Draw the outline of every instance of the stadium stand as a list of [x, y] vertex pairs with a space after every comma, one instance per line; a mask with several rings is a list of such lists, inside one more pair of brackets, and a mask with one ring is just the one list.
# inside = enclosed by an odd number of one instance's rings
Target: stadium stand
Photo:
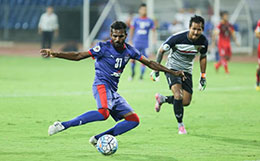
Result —
[[[75, 7], [79, 7], [83, 5], [83, 0], [70, 0], [72, 1], [66, 0], [36, 0], [38, 1], [32, 0], [10, 0], [8, 1], [4, 0], [0, 0], [0, 29], [4, 29], [2, 28], [6, 27], [9, 29], [23, 29], [25, 30], [36, 29], [37, 27], [40, 16], [46, 6], [63, 7], [67, 7], [71, 8]], [[8, 14], [7, 23], [4, 21], [6, 21], [5, 16], [4, 14], [6, 10], [9, 10]]]

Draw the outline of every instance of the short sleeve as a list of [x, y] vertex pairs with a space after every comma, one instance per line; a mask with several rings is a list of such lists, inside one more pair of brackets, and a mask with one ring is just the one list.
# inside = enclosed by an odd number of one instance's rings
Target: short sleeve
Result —
[[174, 35], [170, 37], [163, 43], [163, 47], [164, 51], [168, 51], [169, 50], [175, 46], [177, 41], [177, 36], [174, 36]]
[[208, 41], [205, 37], [204, 45], [203, 45], [201, 50], [200, 51], [201, 56], [206, 56], [208, 49]]
[[104, 46], [103, 43], [99, 42], [98, 42], [95, 47], [92, 48], [88, 51], [90, 55], [91, 55], [93, 59], [97, 59], [103, 56], [103, 52], [104, 48], [103, 50]]
[[136, 28], [136, 18], [134, 18], [131, 23], [130, 27], [132, 28]]
[[132, 48], [131, 52], [132, 50], [132, 52], [130, 56], [131, 59], [140, 60], [142, 59], [142, 55], [141, 54], [136, 48]]

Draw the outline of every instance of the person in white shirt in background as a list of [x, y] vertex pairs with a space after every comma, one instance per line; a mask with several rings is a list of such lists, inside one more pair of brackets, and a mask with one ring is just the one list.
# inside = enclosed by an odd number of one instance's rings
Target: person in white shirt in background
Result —
[[59, 27], [58, 22], [58, 18], [54, 11], [53, 7], [50, 6], [46, 8], [46, 12], [41, 15], [38, 26], [38, 32], [41, 36], [42, 34], [42, 48], [51, 48], [52, 44], [53, 34], [56, 38], [58, 35]]

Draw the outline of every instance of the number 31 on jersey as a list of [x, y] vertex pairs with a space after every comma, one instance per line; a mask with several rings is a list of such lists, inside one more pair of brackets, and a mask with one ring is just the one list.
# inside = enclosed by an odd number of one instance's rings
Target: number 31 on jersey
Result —
[[121, 68], [122, 64], [122, 60], [124, 59], [121, 58], [116, 58], [115, 68]]

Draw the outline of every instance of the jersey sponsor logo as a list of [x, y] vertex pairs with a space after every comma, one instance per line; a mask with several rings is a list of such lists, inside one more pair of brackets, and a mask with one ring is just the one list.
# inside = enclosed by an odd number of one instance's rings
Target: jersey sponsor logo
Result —
[[95, 52], [99, 52], [101, 49], [102, 48], [98, 45], [93, 48], [93, 49]]
[[145, 28], [150, 26], [150, 22], [144, 21], [139, 21], [137, 22], [139, 26], [141, 29], [145, 29]]
[[120, 77], [121, 76], [121, 72], [114, 72], [110, 75], [116, 77]]
[[137, 34], [140, 35], [146, 35], [147, 33], [147, 31], [143, 29], [141, 29], [137, 31]]

